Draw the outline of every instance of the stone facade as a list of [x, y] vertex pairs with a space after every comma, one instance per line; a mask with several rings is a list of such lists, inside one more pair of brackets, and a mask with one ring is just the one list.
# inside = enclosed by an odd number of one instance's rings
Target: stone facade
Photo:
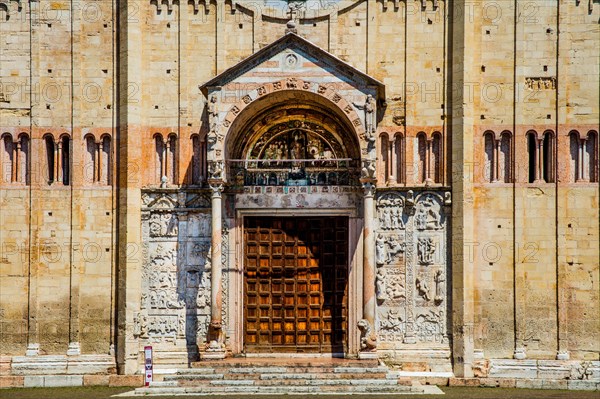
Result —
[[[104, 1], [0, 1], [0, 239], [0, 356], [3, 375], [120, 373], [132, 375], [143, 371], [143, 345], [154, 345], [157, 368], [181, 367], [198, 358], [216, 359], [243, 352], [243, 217], [276, 214], [293, 216], [342, 215], [349, 219], [348, 334], [345, 352], [348, 357], [379, 358], [410, 371], [446, 373], [461, 378], [600, 380], [600, 266], [598, 137], [599, 129], [598, 21], [600, 6], [592, 0], [528, 1], [357, 0], [287, 1], [280, 0]], [[302, 162], [284, 142], [268, 147], [283, 132], [291, 144], [299, 140], [297, 132], [310, 132], [305, 153], [314, 168], [301, 177], [293, 175]], [[256, 158], [269, 166], [289, 157], [290, 172], [260, 172]]]

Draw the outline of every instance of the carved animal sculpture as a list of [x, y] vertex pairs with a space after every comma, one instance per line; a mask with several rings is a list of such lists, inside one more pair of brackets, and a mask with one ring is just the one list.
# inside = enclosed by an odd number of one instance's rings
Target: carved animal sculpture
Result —
[[361, 319], [357, 325], [361, 333], [361, 349], [369, 351], [375, 349], [377, 345], [377, 340], [376, 335], [372, 332], [372, 328], [369, 322], [365, 319]]
[[375, 162], [371, 161], [370, 161], [365, 164], [361, 171], [361, 177], [364, 178], [371, 178], [369, 179], [375, 178], [376, 174], [376, 167]]

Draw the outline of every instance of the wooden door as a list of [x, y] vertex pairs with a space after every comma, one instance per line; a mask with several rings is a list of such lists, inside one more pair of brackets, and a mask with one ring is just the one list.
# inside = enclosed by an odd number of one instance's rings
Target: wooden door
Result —
[[245, 217], [244, 222], [245, 264], [244, 291], [244, 314], [245, 348], [247, 352], [345, 352], [347, 327], [348, 248], [348, 217], [297, 218], [293, 217]]

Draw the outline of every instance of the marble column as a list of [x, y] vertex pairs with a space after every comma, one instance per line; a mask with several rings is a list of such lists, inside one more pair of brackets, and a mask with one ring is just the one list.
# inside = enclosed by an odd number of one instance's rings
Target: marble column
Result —
[[359, 353], [359, 358], [363, 359], [368, 358], [376, 358], [376, 350], [377, 340], [375, 330], [376, 297], [375, 290], [375, 277], [376, 273], [375, 266], [375, 217], [374, 213], [375, 207], [374, 200], [375, 186], [374, 181], [368, 180], [362, 182], [364, 191], [364, 219], [363, 242], [363, 316], [359, 323], [359, 328], [361, 331], [361, 349]]
[[221, 262], [222, 254], [222, 200], [223, 182], [219, 180], [212, 180], [208, 182], [212, 191], [211, 204], [211, 226], [212, 230], [211, 241], [211, 318], [208, 336], [208, 344], [205, 352], [201, 354], [203, 359], [221, 359], [225, 358], [225, 352], [224, 339], [222, 325], [222, 266]]

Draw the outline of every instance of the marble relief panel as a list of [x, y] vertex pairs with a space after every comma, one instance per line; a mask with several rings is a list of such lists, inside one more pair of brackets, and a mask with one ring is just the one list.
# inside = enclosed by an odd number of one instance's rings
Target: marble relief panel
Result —
[[[211, 219], [207, 209], [190, 207], [191, 204], [208, 205], [207, 201], [188, 200], [186, 193], [177, 193], [144, 191], [142, 201], [142, 234], [144, 254], [144, 261], [142, 273], [142, 289], [140, 310], [135, 316], [134, 335], [148, 343], [156, 344], [158, 349], [170, 346], [192, 347], [205, 339], [210, 319], [210, 238]], [[195, 193], [192, 199], [199, 196]]]
[[447, 229], [446, 216], [449, 211], [450, 199], [448, 194], [444, 195], [436, 192], [426, 192], [415, 195], [411, 192], [387, 191], [378, 195], [377, 204], [378, 229], [376, 236], [376, 294], [378, 307], [377, 322], [380, 346], [382, 350], [400, 348], [404, 344], [428, 343], [447, 344], [448, 340], [447, 331]]

